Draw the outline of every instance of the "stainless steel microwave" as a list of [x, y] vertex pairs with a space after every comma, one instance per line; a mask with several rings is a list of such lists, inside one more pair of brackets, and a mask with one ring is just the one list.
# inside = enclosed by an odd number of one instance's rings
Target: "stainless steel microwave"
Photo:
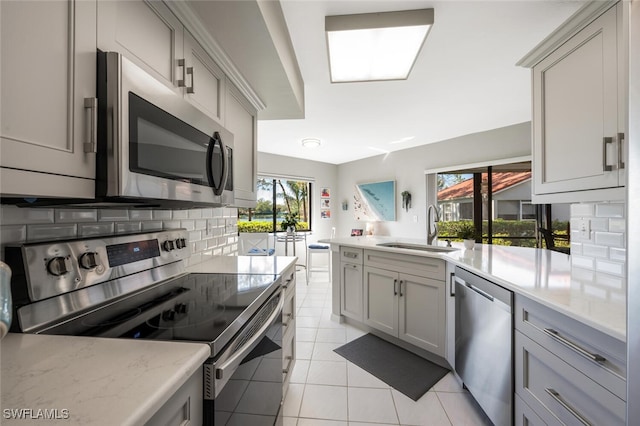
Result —
[[188, 102], [176, 88], [165, 85], [119, 53], [113, 52], [98, 52], [98, 135], [96, 173], [96, 198], [106, 201], [165, 207], [220, 206], [233, 204], [233, 135], [220, 124]]

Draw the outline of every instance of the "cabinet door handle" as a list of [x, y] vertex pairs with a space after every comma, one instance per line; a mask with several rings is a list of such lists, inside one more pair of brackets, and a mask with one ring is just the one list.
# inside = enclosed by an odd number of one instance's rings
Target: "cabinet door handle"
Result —
[[185, 59], [179, 59], [178, 61], [178, 65], [182, 70], [182, 79], [178, 80], [177, 79], [177, 83], [178, 87], [184, 87], [186, 86], [186, 82], [185, 67], [186, 67], [185, 63]]
[[545, 328], [544, 331], [545, 333], [557, 341], [573, 350], [579, 354], [589, 359], [594, 362], [601, 363], [605, 362], [606, 358], [598, 354], [592, 353], [581, 347], [575, 343], [564, 337], [560, 335], [558, 331], [550, 328]]
[[624, 169], [625, 167], [624, 157], [623, 152], [625, 136], [624, 133], [618, 133], [618, 168], [620, 169]]
[[396, 288], [398, 280], [396, 279], [394, 279], [393, 284], [394, 297], [396, 295], [398, 295], [397, 289]]
[[592, 426], [590, 422], [588, 421], [579, 413], [564, 400], [559, 393], [552, 388], [546, 388], [545, 391], [557, 402], [565, 409], [575, 417], [582, 425], [587, 426]]
[[186, 91], [190, 94], [194, 94], [195, 93], [194, 86], [194, 74], [193, 67], [187, 67], [186, 70], [186, 74], [191, 76], [191, 85], [187, 87]]
[[89, 111], [90, 116], [87, 121], [88, 122], [87, 129], [86, 141], [83, 145], [85, 153], [96, 153], [97, 151], [97, 98], [84, 98], [84, 105], [85, 111]]
[[455, 297], [455, 273], [451, 271], [450, 276], [449, 285], [450, 289], [449, 294], [450, 297]]
[[613, 143], [613, 138], [611, 137], [604, 137], [603, 140], [603, 171], [607, 172], [608, 171], [612, 171], [613, 167], [607, 163], [607, 147], [608, 145]]
[[402, 289], [402, 285], [404, 281], [402, 280], [400, 280], [399, 283], [399, 296], [402, 297], [403, 297]]

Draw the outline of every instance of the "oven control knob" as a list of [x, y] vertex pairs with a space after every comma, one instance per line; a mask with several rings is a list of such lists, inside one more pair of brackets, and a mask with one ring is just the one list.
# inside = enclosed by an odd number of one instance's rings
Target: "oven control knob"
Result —
[[176, 312], [173, 310], [167, 310], [169, 311], [164, 311], [162, 314], [162, 319], [165, 321], [172, 321], [176, 318], [175, 317]]
[[98, 253], [94, 252], [87, 252], [82, 255], [79, 259], [80, 266], [84, 269], [90, 270], [95, 268], [100, 265]]
[[186, 247], [186, 240], [183, 238], [178, 238], [180, 239], [176, 239], [175, 242], [176, 248], [181, 249]]
[[180, 314], [184, 314], [187, 313], [187, 305], [183, 303], [178, 303], [174, 308], [175, 311]]
[[167, 252], [174, 250], [174, 242], [171, 240], [165, 240], [162, 246], [164, 251], [168, 251]]
[[67, 257], [63, 257], [55, 257], [50, 260], [47, 264], [47, 269], [49, 273], [55, 276], [61, 276], [69, 272], [70, 267], [69, 262]]

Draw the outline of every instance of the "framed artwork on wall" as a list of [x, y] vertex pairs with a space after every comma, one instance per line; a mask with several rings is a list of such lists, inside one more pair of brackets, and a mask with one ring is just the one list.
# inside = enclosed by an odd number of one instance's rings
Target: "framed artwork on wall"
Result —
[[324, 187], [320, 189], [321, 197], [322, 198], [330, 198], [330, 189], [325, 187]]
[[355, 187], [354, 200], [354, 214], [356, 220], [369, 221], [396, 221], [396, 207], [395, 180], [386, 181], [358, 184]]

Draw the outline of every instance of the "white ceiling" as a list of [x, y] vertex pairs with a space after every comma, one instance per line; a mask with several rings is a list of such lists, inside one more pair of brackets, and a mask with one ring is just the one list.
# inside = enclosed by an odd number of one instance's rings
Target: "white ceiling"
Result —
[[[538, 0], [534, 1], [406, 1], [280, 0], [304, 82], [305, 90], [305, 118], [289, 120], [260, 120], [258, 127], [258, 151], [338, 164], [377, 155], [384, 151], [392, 151], [437, 142], [459, 136], [524, 122], [531, 120], [530, 71], [514, 64], [581, 6], [581, 1]], [[435, 8], [435, 23], [407, 80], [399, 81], [330, 84], [324, 29], [324, 17], [330, 15], [416, 9]], [[323, 144], [317, 149], [302, 148], [301, 139], [319, 138]]]

